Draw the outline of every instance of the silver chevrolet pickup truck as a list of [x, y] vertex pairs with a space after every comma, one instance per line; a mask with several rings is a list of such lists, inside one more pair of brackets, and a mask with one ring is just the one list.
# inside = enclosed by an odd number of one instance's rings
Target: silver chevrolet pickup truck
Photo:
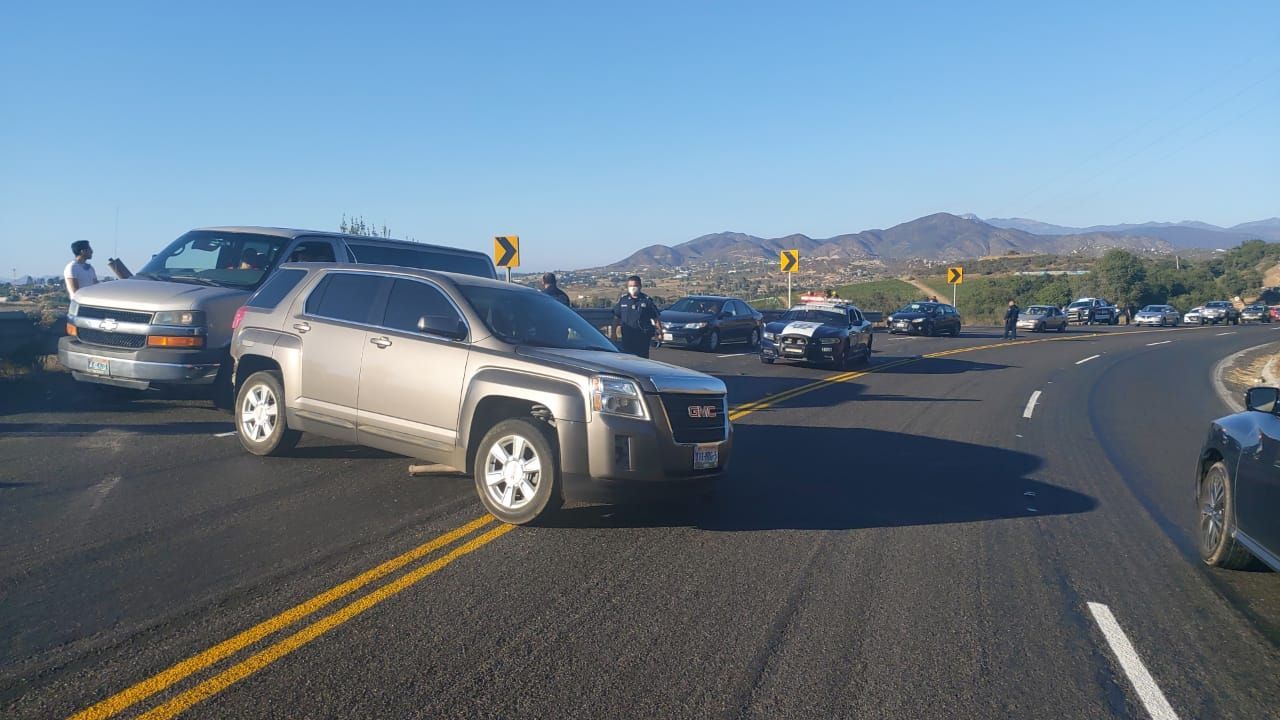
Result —
[[477, 277], [386, 266], [286, 264], [238, 311], [232, 348], [237, 394], [234, 415], [241, 445], [257, 455], [287, 454], [305, 432], [441, 463], [471, 474], [486, 510], [509, 523], [530, 523], [556, 510], [565, 499], [608, 502], [676, 495], [706, 496], [724, 471], [732, 444], [725, 385], [719, 379], [688, 369], [623, 354], [580, 315], [539, 291]]
[[491, 278], [497, 277], [492, 261], [484, 253], [396, 240], [315, 231], [257, 227], [218, 227], [192, 230], [174, 241], [131, 278], [85, 287], [76, 293], [68, 310], [67, 336], [59, 340], [59, 360], [80, 381], [139, 389], [165, 385], [209, 385], [230, 404], [230, 362], [231, 322], [237, 310], [283, 261], [296, 260], [385, 264], [438, 269]]

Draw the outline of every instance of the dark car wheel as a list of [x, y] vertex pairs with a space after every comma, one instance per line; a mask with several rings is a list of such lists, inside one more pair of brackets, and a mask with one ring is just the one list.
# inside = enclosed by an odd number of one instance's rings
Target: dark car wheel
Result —
[[749, 338], [748, 344], [750, 349], [754, 349], [758, 347], [760, 342], [760, 331], [757, 329], [753, 329]]
[[486, 510], [503, 522], [511, 524], [527, 524], [539, 520], [556, 511], [563, 504], [558, 458], [542, 422], [524, 418], [515, 418], [500, 422], [487, 432], [481, 441], [474, 463], [474, 476], [476, 489]]
[[720, 342], [719, 336], [717, 330], [712, 330], [705, 338], [703, 342], [703, 348], [705, 351], [712, 352], [719, 348]]
[[300, 431], [288, 429], [284, 400], [284, 393], [280, 375], [273, 371], [261, 371], [253, 374], [243, 382], [237, 395], [234, 410], [237, 435], [243, 448], [253, 454], [263, 456], [283, 455], [296, 446], [301, 436]]
[[762, 364], [767, 364], [769, 365], [774, 364], [775, 360], [771, 358], [760, 357]]
[[1207, 565], [1232, 569], [1243, 569], [1252, 563], [1252, 555], [1232, 537], [1234, 526], [1234, 486], [1225, 462], [1219, 460], [1212, 464], [1201, 477], [1197, 495], [1199, 507], [1199, 542], [1201, 557]]

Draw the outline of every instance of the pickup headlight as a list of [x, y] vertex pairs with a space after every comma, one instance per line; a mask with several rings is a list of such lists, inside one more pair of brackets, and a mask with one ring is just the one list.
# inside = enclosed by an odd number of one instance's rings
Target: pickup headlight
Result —
[[197, 326], [205, 324], [205, 315], [203, 311], [193, 310], [185, 310], [183, 311], [166, 311], [158, 312], [154, 315], [153, 324], [158, 325]]
[[708, 324], [705, 322], [694, 322], [685, 324], [685, 329], [695, 330], [704, 328]]
[[76, 316], [78, 313], [78, 304], [75, 300], [71, 300], [69, 305], [67, 314], [70, 316]]
[[640, 388], [633, 380], [607, 375], [592, 376], [592, 405], [596, 412], [639, 418], [648, 418]]

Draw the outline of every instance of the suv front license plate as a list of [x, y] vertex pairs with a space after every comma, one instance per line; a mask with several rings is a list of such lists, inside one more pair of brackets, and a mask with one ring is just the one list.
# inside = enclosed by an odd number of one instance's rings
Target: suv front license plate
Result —
[[696, 445], [694, 452], [693, 467], [695, 470], [716, 468], [719, 462], [718, 451], [718, 445]]
[[108, 359], [93, 357], [89, 357], [86, 368], [88, 373], [103, 375], [110, 375], [110, 363]]

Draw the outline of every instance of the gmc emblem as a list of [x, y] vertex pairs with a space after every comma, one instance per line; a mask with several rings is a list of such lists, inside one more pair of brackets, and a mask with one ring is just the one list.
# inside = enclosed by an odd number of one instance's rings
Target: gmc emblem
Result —
[[718, 411], [718, 407], [714, 405], [693, 405], [688, 407], [688, 415], [690, 418], [699, 419], [703, 418], [707, 419], [716, 418]]

